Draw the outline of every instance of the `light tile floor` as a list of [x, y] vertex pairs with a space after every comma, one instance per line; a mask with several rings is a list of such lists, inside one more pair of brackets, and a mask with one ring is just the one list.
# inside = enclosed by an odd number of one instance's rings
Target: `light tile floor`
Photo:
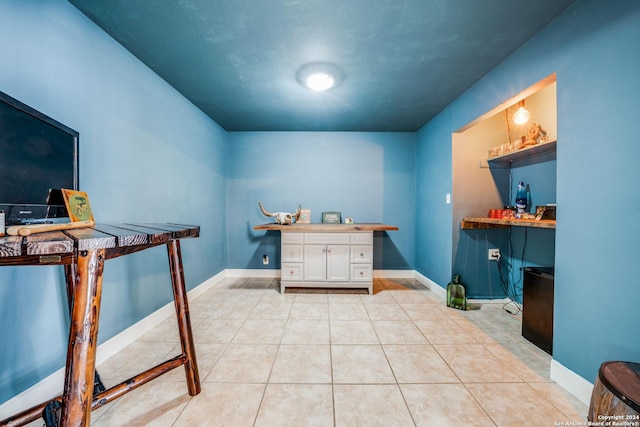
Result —
[[[373, 296], [358, 291], [289, 289], [282, 296], [277, 279], [225, 279], [190, 303], [202, 390], [198, 396], [188, 396], [182, 366], [92, 413], [92, 426], [289, 426], [385, 426], [553, 426], [566, 421], [585, 422], [588, 408], [549, 379], [550, 357], [520, 336], [521, 317], [504, 312], [502, 303], [482, 303], [479, 309], [464, 312], [447, 307], [443, 301], [415, 280], [375, 279]], [[173, 316], [97, 368], [107, 388], [179, 353], [177, 325]]]

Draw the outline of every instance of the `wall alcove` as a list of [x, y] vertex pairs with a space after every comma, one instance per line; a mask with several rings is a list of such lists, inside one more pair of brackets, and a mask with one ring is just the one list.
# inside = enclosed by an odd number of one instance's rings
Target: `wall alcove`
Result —
[[[507, 222], [487, 220], [489, 209], [500, 209], [508, 205], [513, 205], [518, 182], [522, 180], [529, 189], [531, 212], [535, 212], [535, 207], [556, 203], [556, 158], [557, 124], [556, 78], [553, 74], [510, 99], [452, 134], [452, 169], [453, 173], [452, 192], [452, 274], [461, 274], [469, 297], [493, 299], [508, 296], [520, 303], [522, 291], [522, 266], [555, 266], [555, 223], [518, 223], [521, 227], [516, 227]], [[538, 123], [546, 134], [546, 140], [538, 145], [493, 158], [489, 152], [494, 148], [510, 144], [513, 148], [534, 124]], [[531, 115], [530, 120], [522, 125], [513, 124], [513, 116], [523, 101]], [[496, 261], [488, 261], [488, 250], [499, 248], [503, 258], [499, 270]]]

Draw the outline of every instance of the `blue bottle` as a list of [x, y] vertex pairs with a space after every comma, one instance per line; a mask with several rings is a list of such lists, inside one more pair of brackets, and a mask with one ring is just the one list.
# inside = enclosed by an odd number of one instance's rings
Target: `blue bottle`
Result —
[[526, 190], [524, 183], [521, 180], [518, 185], [518, 189], [516, 194], [515, 203], [517, 208], [517, 212], [516, 217], [521, 218], [523, 213], [525, 213], [525, 209], [528, 203], [528, 200]]

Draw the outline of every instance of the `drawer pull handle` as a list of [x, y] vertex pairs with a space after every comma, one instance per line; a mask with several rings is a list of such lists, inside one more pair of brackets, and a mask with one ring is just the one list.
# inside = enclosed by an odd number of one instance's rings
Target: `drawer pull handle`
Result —
[[363, 257], [364, 255], [365, 254], [361, 253], [360, 256]]
[[363, 276], [363, 272], [361, 270], [360, 275]]

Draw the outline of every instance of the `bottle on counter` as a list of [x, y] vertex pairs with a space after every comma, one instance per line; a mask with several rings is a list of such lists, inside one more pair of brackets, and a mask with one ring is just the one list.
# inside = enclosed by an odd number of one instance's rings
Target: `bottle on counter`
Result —
[[525, 211], [526, 207], [528, 203], [528, 199], [526, 189], [524, 184], [521, 180], [518, 185], [518, 189], [516, 195], [515, 202], [517, 210], [516, 214], [516, 218], [521, 218]]

